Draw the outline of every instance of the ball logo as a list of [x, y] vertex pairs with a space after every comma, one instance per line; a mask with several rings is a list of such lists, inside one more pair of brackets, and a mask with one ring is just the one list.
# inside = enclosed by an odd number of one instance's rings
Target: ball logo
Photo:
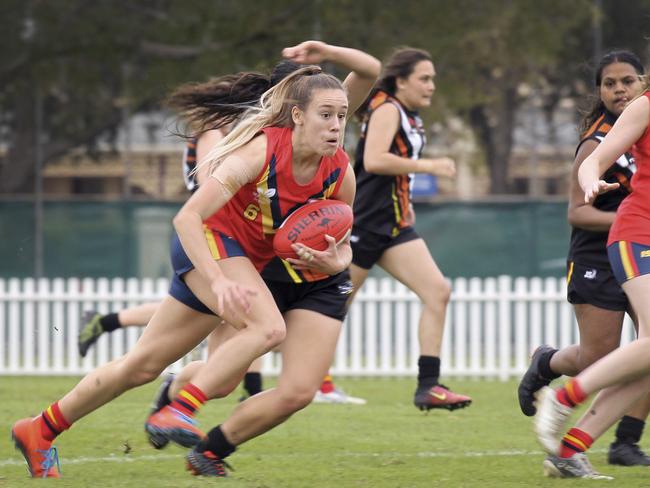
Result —
[[303, 230], [315, 221], [322, 220], [316, 225], [319, 227], [323, 227], [327, 228], [330, 224], [334, 222], [336, 217], [344, 214], [343, 210], [338, 207], [324, 207], [311, 212], [306, 216], [296, 222], [292, 229], [291, 228], [287, 234], [287, 238], [292, 242], [296, 242]]
[[329, 224], [333, 222], [333, 219], [327, 218], [327, 217], [322, 219], [321, 223], [317, 224], [318, 227], [322, 227], [326, 228], [330, 225]]

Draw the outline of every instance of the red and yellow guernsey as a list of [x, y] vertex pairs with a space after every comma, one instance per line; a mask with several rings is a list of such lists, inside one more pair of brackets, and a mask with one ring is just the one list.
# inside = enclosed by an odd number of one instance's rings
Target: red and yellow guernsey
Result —
[[[303, 185], [296, 182], [293, 176], [292, 161], [292, 128], [269, 127], [262, 130], [267, 138], [266, 160], [258, 176], [251, 182], [243, 186], [222, 209], [204, 221], [206, 229], [220, 232], [236, 240], [265, 280], [301, 283], [320, 280], [329, 276], [305, 270], [300, 271], [295, 269], [286, 261], [275, 256], [273, 249], [273, 236], [287, 216], [295, 210], [309, 201], [317, 199], [336, 199], [349, 163], [348, 156], [341, 147], [333, 156], [323, 156], [320, 161], [318, 170], [310, 182]], [[206, 232], [209, 244], [212, 236], [212, 232]]]

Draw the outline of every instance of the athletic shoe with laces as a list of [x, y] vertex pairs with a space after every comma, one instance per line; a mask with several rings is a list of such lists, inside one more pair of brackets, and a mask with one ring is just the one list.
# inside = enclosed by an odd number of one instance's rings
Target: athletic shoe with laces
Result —
[[[171, 403], [168, 393], [169, 393], [169, 389], [175, 377], [174, 373], [168, 373], [164, 378], [153, 399], [149, 415], [147, 421], [148, 423], [150, 417], [161, 410], [166, 406]], [[146, 428], [146, 423], [145, 424], [145, 430], [147, 434], [149, 442], [155, 449], [162, 449], [167, 446], [169, 440], [166, 438], [151, 435]]]
[[349, 395], [340, 388], [335, 387], [331, 392], [324, 393], [319, 389], [314, 396], [313, 403], [345, 404], [364, 405], [368, 402], [365, 399]]
[[472, 401], [471, 397], [453, 392], [447, 387], [441, 384], [437, 384], [433, 386], [418, 386], [414, 396], [414, 405], [421, 410], [428, 410], [436, 408], [440, 408], [452, 410], [464, 408], [470, 405]]
[[145, 423], [145, 429], [152, 443], [161, 444], [172, 441], [184, 447], [191, 448], [200, 442], [206, 435], [197, 427], [196, 421], [192, 418], [173, 408], [168, 405], [164, 407], [159, 411], [150, 416]]
[[200, 476], [225, 477], [229, 475], [225, 469], [234, 470], [225, 460], [221, 459], [210, 451], [207, 450], [199, 452], [195, 447], [188, 454], [186, 458], [187, 462], [187, 469], [192, 472], [193, 475]]
[[543, 463], [544, 476], [556, 478], [576, 478], [602, 480], [613, 480], [614, 478], [597, 472], [590, 463], [585, 453], [577, 453], [569, 458], [563, 458], [553, 455], [548, 456]]
[[52, 442], [42, 438], [39, 418], [27, 418], [17, 421], [12, 428], [12, 438], [16, 448], [20, 450], [27, 462], [30, 475], [35, 478], [59, 478], [61, 473], [57, 448], [52, 446]]
[[534, 404], [535, 398], [535, 393], [544, 386], [548, 386], [552, 380], [544, 377], [540, 374], [539, 368], [542, 355], [556, 349], [546, 345], [542, 345], [537, 348], [532, 355], [530, 365], [521, 380], [518, 387], [518, 398], [521, 411], [527, 416], [534, 416], [536, 412], [536, 408]]
[[641, 450], [637, 443], [614, 442], [610, 445], [608, 455], [608, 463], [613, 465], [628, 466], [650, 466], [650, 457], [645, 452]]
[[78, 336], [78, 346], [80, 357], [85, 357], [89, 349], [98, 339], [104, 332], [104, 331], [100, 323], [101, 315], [95, 311], [85, 311], [81, 319], [82, 327]]
[[559, 402], [556, 397], [556, 391], [549, 387], [543, 387], [540, 391], [538, 398], [537, 412], [535, 418], [535, 430], [538, 440], [544, 449], [550, 454], [558, 455], [561, 442], [560, 437], [573, 410], [572, 408], [564, 405]]

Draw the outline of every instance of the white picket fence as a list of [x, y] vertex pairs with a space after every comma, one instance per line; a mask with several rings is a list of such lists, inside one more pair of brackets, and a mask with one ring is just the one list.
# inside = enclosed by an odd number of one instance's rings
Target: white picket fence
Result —
[[[0, 375], [79, 375], [128, 351], [139, 337], [142, 327], [132, 327], [103, 335], [85, 359], [80, 358], [76, 349], [82, 311], [90, 310], [106, 313], [144, 302], [158, 300], [167, 294], [168, 280], [106, 279], [23, 279], [0, 280]], [[527, 367], [530, 352], [541, 342], [561, 347], [577, 342], [578, 333], [571, 307], [565, 301], [565, 279], [515, 278], [501, 276], [497, 278], [454, 279], [441, 356], [443, 376], [507, 379], [521, 375]], [[402, 285], [390, 279], [369, 279], [352, 306], [339, 340], [332, 372], [335, 376], [412, 376], [416, 374], [419, 353], [417, 335], [420, 304], [417, 298]], [[280, 367], [279, 355], [270, 353], [264, 357], [264, 374], [277, 374]], [[176, 372], [189, 360], [205, 356], [205, 348], [200, 348], [169, 368]], [[622, 339], [625, 344], [634, 338], [634, 331], [627, 319]]]

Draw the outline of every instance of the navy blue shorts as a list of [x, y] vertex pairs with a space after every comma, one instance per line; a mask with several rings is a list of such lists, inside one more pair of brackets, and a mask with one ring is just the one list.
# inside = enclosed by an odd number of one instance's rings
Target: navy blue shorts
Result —
[[413, 240], [421, 238], [413, 227], [407, 227], [403, 229], [395, 236], [388, 236], [383, 234], [379, 234], [353, 226], [350, 239], [350, 242], [353, 253], [352, 263], [364, 269], [370, 269], [377, 263], [385, 251], [391, 247]]
[[618, 241], [609, 245], [607, 249], [610, 265], [619, 284], [622, 284], [627, 281], [636, 277], [650, 273], [650, 246], [627, 241]]
[[[186, 254], [176, 233], [174, 233], [172, 237], [170, 253], [172, 266], [174, 273], [170, 287], [169, 294], [176, 299], [191, 308], [202, 313], [216, 315], [197, 298], [185, 283], [183, 279], [183, 275], [195, 267]], [[204, 225], [204, 230], [206, 237], [212, 256], [216, 260], [237, 256], [247, 256], [237, 241], [223, 234], [213, 230]]]

